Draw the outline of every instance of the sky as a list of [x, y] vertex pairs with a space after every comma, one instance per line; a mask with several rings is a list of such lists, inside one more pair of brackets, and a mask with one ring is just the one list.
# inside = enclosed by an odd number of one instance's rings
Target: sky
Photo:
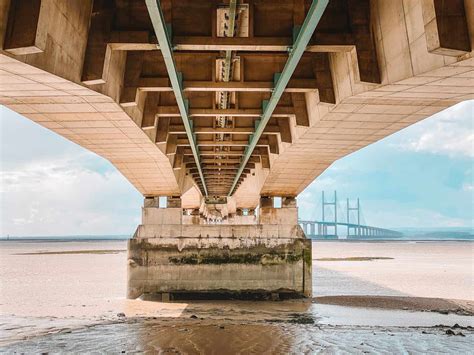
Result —
[[[461, 103], [338, 160], [302, 192], [298, 198], [301, 219], [321, 219], [321, 191], [325, 191], [329, 201], [337, 189], [340, 216], [345, 216], [346, 198], [360, 198], [363, 221], [370, 225], [388, 228], [420, 228], [473, 227], [474, 203], [474, 100]], [[131, 235], [139, 223], [143, 200], [141, 195], [109, 162], [14, 112], [1, 105], [0, 110], [0, 236]], [[333, 211], [326, 211], [330, 218]]]

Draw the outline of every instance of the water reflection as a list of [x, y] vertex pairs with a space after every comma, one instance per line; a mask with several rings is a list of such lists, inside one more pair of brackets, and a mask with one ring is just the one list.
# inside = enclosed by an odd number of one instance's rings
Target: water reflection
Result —
[[256, 324], [242, 324], [223, 321], [187, 321], [168, 325], [161, 323], [145, 323], [137, 329], [135, 343], [140, 351], [161, 351], [167, 353], [184, 353], [191, 354], [195, 353], [208, 354], [239, 354], [243, 353], [268, 354], [290, 353], [292, 345], [292, 337], [280, 327], [275, 325], [262, 323]]
[[244, 353], [272, 354], [289, 353], [293, 346], [294, 332], [291, 328], [284, 326], [302, 323], [313, 324], [314, 320], [311, 309], [311, 301], [305, 300], [294, 300], [281, 302], [220, 301], [190, 301], [186, 303], [167, 303], [148, 301], [141, 301], [130, 303], [129, 311], [137, 313], [139, 307], [154, 319], [147, 318], [129, 326], [134, 330], [128, 335], [132, 336], [137, 351], [143, 351], [171, 353], [237, 354]]

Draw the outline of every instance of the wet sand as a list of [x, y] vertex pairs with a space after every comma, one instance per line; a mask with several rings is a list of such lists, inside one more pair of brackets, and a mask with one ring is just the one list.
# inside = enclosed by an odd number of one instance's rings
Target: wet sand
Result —
[[1, 242], [0, 247], [0, 350], [6, 352], [16, 351], [35, 352], [84, 352], [96, 350], [106, 352], [155, 351], [189, 353], [273, 353], [333, 351], [362, 352], [418, 352], [468, 353], [474, 340], [472, 309], [473, 303], [473, 242], [404, 243], [359, 243], [319, 242], [314, 244], [313, 266], [314, 270], [313, 288], [314, 300], [273, 302], [215, 301], [167, 303], [125, 299], [126, 275], [126, 242], [102, 241], [101, 242], [35, 243]]
[[448, 242], [318, 242], [313, 244], [313, 259], [330, 258], [369, 257], [388, 257], [393, 258], [388, 260], [358, 261], [323, 261], [313, 260], [313, 265], [316, 271], [313, 286], [313, 296], [359, 295], [401, 296], [469, 300], [474, 300], [474, 242]]
[[[237, 323], [230, 321], [217, 323], [208, 321], [139, 319], [73, 330], [64, 330], [57, 334], [29, 339], [3, 348], [5, 352], [21, 351], [28, 353], [50, 352], [71, 353], [97, 352], [104, 353], [137, 353], [192, 354], [245, 354], [354, 353], [441, 353], [470, 354], [473, 337], [465, 330], [442, 327], [422, 328], [390, 328], [335, 326], [251, 323]], [[457, 334], [467, 335], [446, 335], [447, 330]]]
[[355, 307], [404, 310], [427, 312], [435, 312], [443, 314], [449, 314], [451, 313], [461, 315], [474, 316], [474, 301], [460, 300], [450, 300], [438, 298], [410, 297], [390, 296], [324, 296], [320, 297], [314, 297], [313, 301], [319, 304], [328, 304]]

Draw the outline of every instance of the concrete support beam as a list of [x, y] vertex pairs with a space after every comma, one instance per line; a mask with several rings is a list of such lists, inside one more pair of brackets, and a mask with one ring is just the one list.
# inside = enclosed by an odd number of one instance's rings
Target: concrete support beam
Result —
[[[42, 32], [43, 28], [39, 26], [40, 16], [41, 0], [19, 1], [9, 1], [10, 5], [5, 39], [3, 48], [8, 52], [17, 55], [23, 55], [43, 52], [46, 46], [46, 34]], [[41, 21], [44, 21], [46, 15], [44, 12]]]
[[464, 0], [422, 0], [423, 17], [426, 37], [427, 48], [429, 52], [442, 55], [458, 57], [471, 51], [468, 27], [465, 10]]
[[292, 196], [293, 197], [282, 197], [282, 208], [297, 207], [297, 202], [296, 197]]
[[296, 199], [293, 197], [282, 197], [282, 204], [281, 208], [274, 208], [274, 197], [260, 197], [260, 207], [259, 224], [268, 224], [272, 225], [277, 224], [283, 224], [294, 225], [298, 224], [298, 210], [296, 204]]
[[260, 198], [260, 202], [259, 204], [260, 208], [273, 208], [273, 197], [269, 196], [261, 196]]

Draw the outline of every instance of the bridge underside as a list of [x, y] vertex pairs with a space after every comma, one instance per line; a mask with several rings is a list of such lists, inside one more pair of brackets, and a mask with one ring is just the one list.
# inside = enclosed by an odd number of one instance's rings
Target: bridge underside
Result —
[[[308, 295], [308, 269], [304, 261], [311, 253], [296, 219], [296, 206], [274, 209], [269, 202], [273, 196], [283, 196], [290, 202], [334, 161], [459, 102], [474, 98], [474, 2], [467, 0], [334, 0], [328, 1], [221, 0], [82, 0], [0, 0], [0, 103], [109, 160], [146, 197], [144, 209], [156, 217], [144, 220], [130, 244], [130, 281], [139, 292], [199, 291], [226, 289], [235, 279], [235, 290], [291, 291]], [[169, 196], [169, 208], [159, 208], [154, 201], [157, 196]], [[181, 218], [171, 223], [165, 216], [172, 208]], [[192, 283], [195, 275], [208, 282]], [[208, 226], [209, 222], [223, 223], [222, 227]], [[260, 205], [260, 215], [255, 217], [255, 208]], [[245, 259], [247, 254], [261, 256]]]

